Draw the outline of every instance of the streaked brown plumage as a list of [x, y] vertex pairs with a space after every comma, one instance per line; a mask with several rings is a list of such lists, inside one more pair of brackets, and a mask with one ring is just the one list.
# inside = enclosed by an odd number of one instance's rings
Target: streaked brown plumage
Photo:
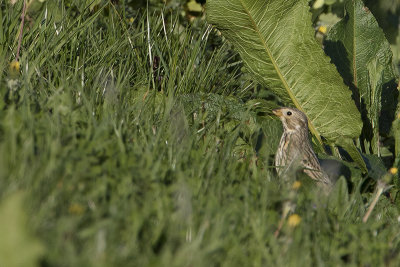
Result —
[[274, 109], [273, 113], [281, 119], [284, 131], [281, 138], [275, 157], [275, 165], [279, 176], [283, 177], [290, 170], [294, 168], [296, 170], [301, 169], [309, 176], [324, 186], [331, 186], [332, 182], [326, 173], [322, 170], [319, 162], [313, 150], [309, 140], [308, 125], [308, 121], [306, 115], [299, 110], [294, 108], [282, 107], [283, 108]]

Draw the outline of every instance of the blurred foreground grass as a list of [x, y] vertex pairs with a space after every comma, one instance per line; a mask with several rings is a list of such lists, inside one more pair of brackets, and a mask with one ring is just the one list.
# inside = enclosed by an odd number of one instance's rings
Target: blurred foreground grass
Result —
[[[15, 76], [8, 72], [8, 64], [14, 59], [21, 4], [13, 6], [1, 2], [0, 97], [0, 233], [7, 238], [0, 238], [0, 266], [194, 266], [313, 266], [317, 265], [394, 266], [400, 261], [400, 217], [397, 196], [382, 197], [368, 222], [363, 224], [362, 218], [372, 198], [372, 192], [360, 193], [361, 175], [356, 173], [350, 195], [345, 180], [341, 178], [330, 196], [321, 195], [305, 180], [295, 186], [278, 181], [274, 176], [271, 159], [280, 136], [280, 121], [259, 119], [244, 101], [260, 95], [256, 85], [239, 79], [241, 64], [237, 56], [217, 34], [205, 25], [190, 29], [177, 24], [178, 17], [171, 13], [164, 19], [158, 14], [141, 14], [127, 22], [121, 18], [121, 12], [111, 5], [92, 10], [77, 6], [72, 10], [61, 8], [60, 14], [75, 14], [58, 17], [44, 9], [30, 22], [25, 30], [20, 70]], [[274, 235], [282, 216], [282, 207], [289, 201], [296, 205], [295, 212], [284, 225], [278, 237]]]

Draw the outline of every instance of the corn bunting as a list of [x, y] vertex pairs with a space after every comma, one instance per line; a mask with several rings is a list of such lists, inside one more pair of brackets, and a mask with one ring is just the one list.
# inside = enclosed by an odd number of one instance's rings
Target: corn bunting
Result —
[[321, 185], [326, 186], [331, 186], [332, 182], [326, 173], [322, 169], [309, 140], [308, 125], [308, 121], [306, 115], [297, 109], [293, 108], [283, 107], [282, 108], [274, 109], [273, 113], [280, 118], [283, 124], [283, 133], [275, 157], [275, 165], [279, 176], [283, 177], [289, 169], [293, 169], [297, 170], [300, 169], [310, 177], [315, 180]]

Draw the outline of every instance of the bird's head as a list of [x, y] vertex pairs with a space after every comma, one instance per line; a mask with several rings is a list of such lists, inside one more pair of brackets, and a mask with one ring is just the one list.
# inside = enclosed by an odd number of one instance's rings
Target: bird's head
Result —
[[308, 121], [306, 115], [298, 109], [286, 107], [283, 107], [275, 109], [272, 112], [277, 116], [279, 117], [283, 124], [284, 131], [289, 132], [305, 130], [308, 132]]

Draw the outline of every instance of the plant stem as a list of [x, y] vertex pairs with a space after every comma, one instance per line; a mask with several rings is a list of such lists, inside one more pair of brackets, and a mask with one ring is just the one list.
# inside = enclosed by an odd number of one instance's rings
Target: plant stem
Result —
[[366, 214], [365, 214], [363, 218], [363, 222], [366, 223], [372, 211], [377, 203], [380, 196], [383, 192], [384, 188], [384, 186], [379, 186], [378, 184], [378, 188], [375, 196]]
[[19, 32], [19, 37], [17, 51], [16, 57], [16, 61], [20, 60], [19, 59], [20, 50], [22, 41], [23, 30], [25, 17], [26, 7], [26, 0], [24, 0], [23, 8], [21, 16], [21, 24]]

